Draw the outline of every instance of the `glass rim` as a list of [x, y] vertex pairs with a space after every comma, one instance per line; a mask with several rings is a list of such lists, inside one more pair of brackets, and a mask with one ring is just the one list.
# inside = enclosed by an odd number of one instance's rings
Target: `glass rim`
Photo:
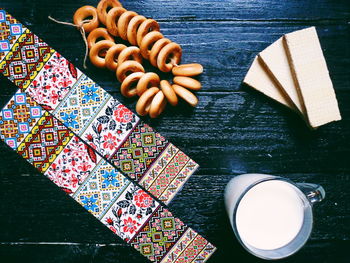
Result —
[[[312, 205], [310, 201], [307, 197], [305, 193], [301, 191], [297, 184], [290, 180], [279, 176], [269, 177], [260, 179], [250, 185], [242, 192], [238, 198], [232, 213], [233, 213], [232, 220], [232, 225], [235, 235], [239, 242], [244, 248], [246, 250], [250, 253], [260, 258], [267, 260], [276, 260], [280, 259], [285, 258], [295, 253], [303, 247], [309, 238], [311, 234], [313, 227], [313, 216]], [[292, 185], [298, 192], [303, 201], [307, 204], [311, 214], [309, 219], [310, 221], [310, 228], [306, 236], [305, 235], [305, 240], [301, 242], [297, 248], [290, 252], [279, 256], [281, 257], [271, 257], [265, 256], [254, 251], [246, 245], [246, 244], [241, 238], [238, 232], [238, 229], [236, 224], [236, 220], [237, 210], [243, 198], [247, 193], [249, 191], [254, 187], [264, 182], [269, 181], [275, 181], [273, 180], [283, 181], [288, 183]], [[298, 233], [290, 242], [283, 246], [279, 248], [268, 250], [261, 249], [250, 246], [257, 250], [264, 251], [276, 251], [288, 246], [295, 241], [302, 231], [305, 224], [305, 212], [304, 215], [303, 224]]]

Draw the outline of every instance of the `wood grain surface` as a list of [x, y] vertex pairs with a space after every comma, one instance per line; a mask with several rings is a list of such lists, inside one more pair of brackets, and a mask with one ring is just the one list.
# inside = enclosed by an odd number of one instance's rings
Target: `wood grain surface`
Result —
[[[261, 262], [250, 255], [239, 245], [232, 232], [224, 209], [223, 192], [228, 180], [239, 174], [253, 172], [275, 174], [300, 182], [313, 182], [323, 185], [327, 193], [326, 199], [314, 208], [315, 222], [311, 238], [302, 250], [282, 262], [348, 262], [350, 242], [350, 26], [350, 4], [348, 0], [329, 1], [291, 0], [152, 0], [133, 1], [121, 0], [124, 7], [160, 21], [163, 34], [183, 46], [183, 62], [197, 62], [204, 65], [205, 71], [199, 79], [204, 87], [198, 94], [200, 102], [197, 108], [193, 109], [182, 103], [176, 108], [170, 108], [157, 120], [142, 118], [200, 164], [201, 168], [189, 181], [181, 192], [170, 205], [170, 209], [185, 222], [217, 246], [218, 250], [209, 262]], [[0, 147], [0, 262], [8, 263], [17, 262], [49, 263], [98, 262], [146, 262], [147, 260], [129, 247], [14, 152], [1, 142]], [[284, 34], [308, 26], [316, 26], [336, 92], [343, 120], [325, 126], [314, 132], [309, 131], [297, 115], [241, 83], [255, 55]], [[0, 7], [5, 9], [82, 70], [84, 47], [79, 32], [74, 28], [53, 23], [47, 19], [48, 14], [60, 20], [71, 21], [74, 10], [84, 5], [97, 5], [97, 0], [55, 1], [1, 0]], [[135, 109], [135, 101], [123, 98], [118, 90], [120, 86], [111, 72], [98, 69], [89, 64], [88, 69], [83, 71], [131, 109]], [[0, 103], [2, 107], [15, 92], [16, 86], [0, 75]], [[170, 79], [171, 75], [162, 74], [163, 78]], [[148, 70], [155, 70], [147, 65]]]

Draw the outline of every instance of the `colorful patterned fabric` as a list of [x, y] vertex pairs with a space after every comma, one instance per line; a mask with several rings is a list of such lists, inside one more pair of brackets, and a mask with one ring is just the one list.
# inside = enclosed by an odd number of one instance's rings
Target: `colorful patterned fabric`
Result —
[[[10, 44], [0, 57], [0, 71], [21, 89], [29, 94], [32, 100], [39, 104], [67, 126], [70, 130], [79, 136], [105, 158], [109, 159], [126, 175], [132, 179], [143, 184], [148, 191], [151, 186], [148, 182], [156, 180], [156, 184], [161, 183], [161, 189], [155, 189], [153, 184], [152, 192], [162, 201], [167, 204], [171, 202], [183, 185], [199, 166], [192, 161], [193, 165], [180, 166], [171, 162], [162, 162], [166, 159], [162, 155], [166, 148], [175, 147], [148, 125], [140, 121], [138, 117], [89, 78], [61, 55], [4, 11], [0, 10], [0, 22], [4, 31], [0, 34], [0, 38]], [[163, 170], [164, 166], [170, 165], [166, 175], [159, 173], [159, 169]], [[157, 174], [161, 176], [158, 180], [154, 177]]]
[[58, 53], [54, 51], [49, 59], [43, 67], [30, 84], [26, 91], [36, 102], [43, 106], [46, 110], [50, 111], [54, 110], [57, 106], [65, 97], [82, 73], [78, 70], [69, 62]]
[[120, 145], [129, 134], [138, 121], [140, 119], [123, 105], [114, 98], [110, 98], [105, 105], [91, 122], [84, 133], [82, 134], [82, 138], [86, 141], [95, 149], [106, 158], [110, 158]]
[[18, 146], [24, 139], [32, 129], [33, 127], [42, 116], [41, 107], [27, 95], [19, 90], [10, 101], [3, 109], [0, 114], [0, 128], [3, 132], [1, 134], [1, 139], [13, 149], [17, 149]]
[[182, 235], [187, 228], [181, 221], [173, 216], [169, 210], [163, 207], [159, 207], [159, 209], [155, 212], [147, 223], [142, 228], [135, 237], [131, 240], [131, 244], [143, 255], [150, 259], [152, 261], [160, 262], [169, 250], [177, 241]]
[[4, 10], [0, 10], [0, 60], [2, 60], [10, 50], [12, 46], [17, 40], [20, 35], [24, 32], [25, 28], [22, 24], [21, 24], [9, 14], [7, 14]]
[[[2, 30], [0, 36], [0, 72], [21, 88], [0, 113], [0, 136], [7, 144], [79, 203], [121, 238], [132, 245], [150, 260], [156, 262], [166, 259], [173, 247], [183, 248], [183, 254], [176, 256], [183, 262], [189, 262], [200, 257], [206, 260], [216, 249], [203, 238], [188, 249], [181, 244], [184, 235], [189, 229], [166, 208], [159, 200], [168, 204], [198, 166], [194, 162], [146, 124], [140, 122], [139, 118], [77, 69], [68, 61], [44, 42], [2, 10], [0, 10], [0, 24]], [[142, 189], [135, 181], [141, 181], [145, 189]], [[117, 166], [109, 163], [108, 159], [112, 160]], [[153, 235], [151, 239], [146, 240], [146, 236]], [[151, 235], [154, 228], [157, 233]], [[204, 254], [205, 249], [210, 252]]]
[[19, 155], [20, 155], [40, 171], [42, 172], [46, 171], [73, 136], [73, 133], [69, 130], [61, 123], [47, 112], [46, 111], [38, 121], [31, 131], [26, 137], [22, 143], [18, 146], [17, 151]]
[[9, 51], [0, 63], [0, 72], [9, 79], [17, 85], [20, 89], [25, 90], [28, 86], [38, 74], [48, 60], [51, 56], [54, 51], [48, 45], [27, 29], [20, 35], [17, 41], [11, 47]]
[[72, 197], [91, 213], [99, 219], [103, 217], [110, 207], [124, 190], [131, 182], [116, 169], [106, 161], [102, 159], [95, 167], [91, 173], [90, 177], [86, 179], [84, 183], [76, 192]]
[[102, 107], [104, 107], [107, 102], [111, 97], [107, 92], [102, 89], [94, 82], [89, 78], [85, 75], [83, 73], [66, 96], [61, 102], [58, 106], [53, 113], [53, 115], [60, 119], [64, 124], [74, 132], [79, 135], [83, 134], [89, 124], [91, 118], [95, 119], [97, 114], [100, 112]]
[[[173, 247], [180, 247], [184, 252], [175, 259], [169, 262], [192, 262], [195, 258], [200, 257], [205, 261], [215, 250], [214, 246], [198, 235], [188, 247], [184, 248], [182, 242], [185, 231], [191, 230], [179, 219], [173, 216], [171, 212], [137, 184], [121, 173], [112, 165], [102, 158], [94, 149], [72, 133], [67, 127], [39, 105], [27, 98], [28, 94], [17, 92], [0, 113], [0, 123], [3, 123], [9, 109], [13, 107], [15, 101], [19, 98], [29, 103], [32, 108], [36, 107], [41, 114], [35, 124], [31, 124], [31, 130], [25, 134], [24, 138], [15, 150], [24, 158], [64, 191], [71, 196], [89, 212], [99, 219], [112, 231], [126, 242], [130, 244], [143, 255], [153, 262], [160, 262], [167, 257]], [[13, 114], [14, 128], [18, 130], [22, 121], [31, 121], [30, 115], [24, 114]], [[17, 138], [8, 129], [7, 125], [0, 125], [0, 136], [4, 141], [8, 138]], [[180, 155], [175, 155], [176, 162], [186, 162], [188, 157]], [[205, 255], [203, 251], [207, 251]]]
[[133, 130], [125, 141], [120, 147], [117, 152], [113, 155], [111, 159], [114, 164], [123, 172], [131, 178], [137, 181], [141, 179], [154, 160], [158, 158], [160, 154], [164, 149], [167, 146], [168, 142], [165, 138], [158, 133], [154, 131], [151, 127], [141, 121]]
[[92, 152], [89, 147], [85, 144], [75, 135], [69, 142], [61, 153], [57, 157], [50, 167], [45, 173], [47, 177], [69, 194], [74, 193], [77, 189], [85, 180], [90, 174], [96, 166], [98, 162], [101, 158], [97, 155]]

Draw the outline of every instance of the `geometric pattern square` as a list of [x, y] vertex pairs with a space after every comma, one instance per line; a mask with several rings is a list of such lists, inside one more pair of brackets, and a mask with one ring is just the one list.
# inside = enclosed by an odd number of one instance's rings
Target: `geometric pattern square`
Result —
[[70, 140], [73, 136], [73, 133], [71, 132], [64, 126], [54, 118], [45, 112], [35, 125], [30, 132], [18, 147], [17, 149], [18, 153], [40, 171], [45, 172], [53, 161], [55, 160], [58, 154], [62, 151], [64, 147]]
[[102, 217], [104, 214], [119, 196], [123, 191], [130, 183], [130, 181], [105, 160], [101, 160], [99, 163], [91, 173], [90, 175], [80, 187], [72, 197], [78, 202], [86, 209], [91, 213], [98, 218]]
[[[200, 253], [208, 246], [208, 242], [206, 239], [199, 235], [197, 235], [192, 242], [188, 245], [184, 251], [176, 260], [176, 262], [193, 262]], [[200, 260], [199, 260], [196, 262], [205, 262]], [[213, 249], [211, 245], [210, 247], [211, 251]]]
[[40, 72], [31, 83], [26, 91], [30, 94], [31, 97], [45, 109], [49, 111], [54, 110], [72, 88], [75, 83], [82, 73], [77, 69], [67, 60], [63, 57], [57, 52], [54, 52], [50, 58], [46, 63]]
[[10, 147], [16, 150], [18, 145], [22, 142], [37, 122], [42, 116], [43, 113], [40, 106], [28, 96], [19, 89], [16, 93], [4, 107], [0, 113], [0, 138], [4, 140]]
[[7, 78], [16, 84], [19, 88], [23, 90], [27, 88], [32, 81], [43, 67], [45, 63], [50, 57], [54, 50], [49, 47], [48, 45], [27, 29], [20, 35], [17, 41], [13, 45], [6, 55], [3, 60], [0, 64], [0, 72], [4, 74]]
[[197, 170], [198, 166], [198, 164], [191, 159], [187, 162], [187, 163], [174, 179], [167, 187], [159, 197], [158, 195], [158, 199], [162, 201], [166, 204], [169, 204], [176, 194], [181, 190], [183, 186], [193, 173]]
[[160, 206], [158, 202], [146, 192], [140, 188], [135, 184], [131, 183], [119, 196], [115, 202], [107, 212], [101, 219], [102, 223], [103, 223], [111, 230], [124, 240], [124, 241], [129, 242], [138, 232], [143, 225], [147, 222], [154, 212]]
[[142, 228], [137, 235], [130, 241], [131, 245], [135, 247], [141, 254], [145, 256], [150, 260], [156, 262], [160, 262], [162, 259], [170, 249], [178, 240], [186, 230], [187, 226], [183, 222], [177, 218], [175, 218], [169, 210], [161, 206], [152, 216], [146, 224]]
[[0, 61], [3, 61], [2, 60], [10, 50], [12, 46], [17, 40], [20, 35], [24, 32], [25, 28], [22, 24], [18, 23], [18, 21], [9, 14], [7, 14], [4, 10], [0, 10]]
[[74, 132], [80, 136], [85, 130], [90, 120], [94, 119], [96, 115], [101, 109], [105, 104], [111, 96], [94, 82], [84, 74], [82, 75], [70, 91], [61, 102], [57, 107], [53, 113], [53, 115], [59, 119], [69, 128]]
[[164, 170], [179, 152], [180, 150], [171, 143], [168, 143], [168, 144], [162, 152], [158, 157], [152, 164], [139, 182], [145, 189], [149, 189], [155, 180], [161, 175]]
[[212, 244], [208, 242], [201, 236], [192, 229], [188, 228], [172, 247], [168, 253], [164, 256], [162, 260], [157, 262], [165, 263], [182, 262], [194, 262], [198, 263], [205, 262], [216, 249]]
[[109, 159], [118, 148], [137, 123], [139, 120], [139, 118], [121, 103], [115, 99], [111, 97], [107, 101], [104, 106], [91, 120], [88, 126], [82, 135], [82, 139], [84, 140], [106, 158]]
[[101, 157], [95, 154], [95, 152], [89, 147], [77, 136], [73, 136], [69, 143], [65, 146], [63, 150], [57, 157], [44, 174], [58, 186], [68, 194], [72, 195], [84, 182], [95, 168]]
[[119, 169], [127, 175], [134, 180], [139, 181], [143, 176], [147, 170], [151, 165], [158, 157], [162, 152], [167, 145], [168, 141], [151, 127], [143, 122], [139, 122], [133, 130], [125, 140], [124, 142], [114, 154], [111, 159], [112, 163], [116, 165]]
[[156, 197], [159, 198], [167, 188], [175, 179], [182, 170], [186, 165], [190, 159], [190, 158], [181, 151], [178, 151], [177, 153], [159, 175], [147, 189], [148, 191]]

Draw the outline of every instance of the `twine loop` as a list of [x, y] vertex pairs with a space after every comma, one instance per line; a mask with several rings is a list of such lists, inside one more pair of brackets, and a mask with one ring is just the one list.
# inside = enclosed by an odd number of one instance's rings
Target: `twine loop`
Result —
[[86, 62], [88, 54], [88, 46], [87, 39], [85, 33], [84, 27], [83, 27], [85, 23], [88, 23], [92, 20], [85, 20], [81, 21], [81, 23], [77, 25], [73, 23], [62, 21], [57, 20], [53, 18], [50, 16], [47, 17], [54, 22], [58, 23], [59, 24], [67, 25], [75, 27], [79, 30], [82, 36], [83, 40], [85, 44], [85, 53], [83, 65], [84, 68], [87, 69]]

